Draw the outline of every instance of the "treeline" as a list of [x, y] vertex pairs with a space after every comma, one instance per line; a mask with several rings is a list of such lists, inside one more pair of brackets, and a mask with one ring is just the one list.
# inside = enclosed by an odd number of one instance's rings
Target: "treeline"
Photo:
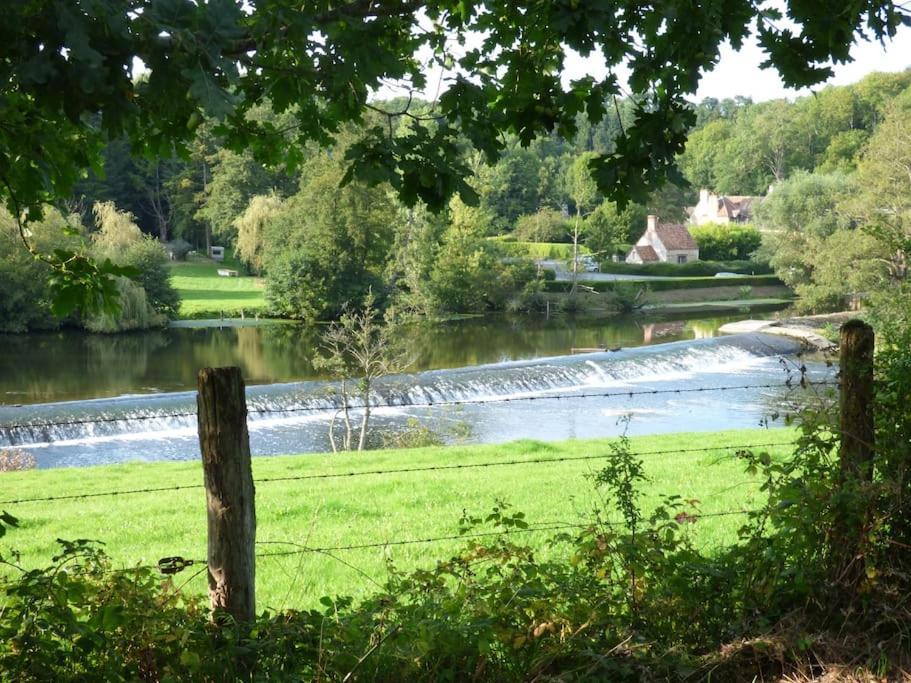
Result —
[[[302, 149], [294, 169], [275, 169], [220, 146], [215, 126], [203, 122], [190, 149], [168, 159], [135, 159], [124, 140], [109, 143], [102, 177], [93, 175], [82, 182], [68, 210], [81, 214], [89, 232], [97, 228], [90, 207], [108, 201], [132, 215], [142, 231], [170, 244], [175, 254], [216, 244], [235, 251], [251, 271], [265, 276], [269, 301], [277, 314], [306, 319], [332, 318], [344, 304], [371, 290], [387, 303], [422, 314], [533, 307], [540, 301], [540, 284], [532, 267], [512, 261], [498, 236], [519, 242], [578, 242], [602, 261], [622, 252], [641, 235], [647, 213], [657, 214], [665, 221], [682, 221], [700, 186], [729, 194], [765, 194], [772, 184], [775, 190], [758, 214], [768, 238], [760, 249], [756, 232], [706, 228], [695, 231], [704, 259], [730, 260], [758, 256], [774, 264], [780, 277], [797, 289], [810, 309], [832, 308], [880, 286], [884, 274], [871, 239], [851, 241], [854, 251], [866, 244], [857, 273], [876, 273], [853, 285], [834, 287], [825, 265], [829, 252], [845, 261], [835, 229], [856, 230], [885, 199], [865, 195], [866, 215], [855, 200], [850, 211], [842, 197], [858, 196], [854, 184], [862, 173], [869, 180], [879, 133], [894, 122], [911, 85], [911, 73], [872, 74], [853, 86], [828, 88], [793, 102], [781, 100], [756, 104], [747, 99], [707, 99], [694, 106], [698, 121], [679, 163], [684, 180], [655, 192], [646, 203], [621, 208], [603, 198], [588, 174], [592, 156], [613, 153], [615, 137], [633, 118], [633, 100], [619, 100], [613, 114], [594, 124], [581, 118], [578, 133], [571, 141], [555, 135], [537, 139], [525, 149], [515, 140], [492, 167], [466, 145], [462, 163], [472, 172], [471, 185], [478, 195], [477, 207], [455, 200], [441, 213], [403, 207], [386, 187], [346, 178], [346, 152], [368, 129], [396, 135], [408, 130], [412, 118], [429, 111], [428, 103], [401, 100], [378, 103], [359, 129], [343, 130], [331, 147]], [[278, 132], [293, 124], [290, 119], [264, 111], [258, 115]], [[894, 187], [891, 191], [908, 196], [908, 188]], [[805, 198], [805, 206], [794, 206], [797, 197]], [[828, 228], [812, 228], [821, 220]]]

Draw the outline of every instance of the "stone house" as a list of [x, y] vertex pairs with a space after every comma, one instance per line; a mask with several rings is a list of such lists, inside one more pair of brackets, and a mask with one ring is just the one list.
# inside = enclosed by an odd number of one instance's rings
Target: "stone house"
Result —
[[687, 209], [691, 222], [696, 225], [715, 223], [722, 224], [751, 222], [755, 209], [764, 197], [757, 196], [719, 195], [708, 189], [700, 189], [699, 200], [696, 206]]
[[647, 229], [626, 257], [626, 262], [633, 263], [666, 262], [681, 264], [699, 260], [699, 253], [698, 246], [686, 227], [679, 224], [660, 224], [656, 215], [648, 215], [647, 220]]

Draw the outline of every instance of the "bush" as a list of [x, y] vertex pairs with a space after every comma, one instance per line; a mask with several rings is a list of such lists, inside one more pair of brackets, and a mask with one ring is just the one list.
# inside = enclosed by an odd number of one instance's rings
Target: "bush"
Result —
[[[573, 248], [572, 244], [548, 242], [516, 242], [492, 240], [506, 255], [537, 260], [572, 260]], [[585, 245], [579, 245], [578, 254], [587, 254], [592, 252]]]
[[689, 228], [690, 232], [697, 243], [700, 251], [700, 258], [707, 260], [716, 260], [720, 261], [729, 260], [746, 259], [759, 248], [762, 242], [761, 234], [756, 228], [746, 225], [730, 225], [708, 224]]
[[27, 451], [20, 449], [0, 449], [0, 472], [23, 471], [35, 469], [37, 465], [36, 459]]
[[[23, 245], [14, 217], [4, 210], [0, 210], [0, 332], [23, 332], [35, 329], [54, 329], [63, 322], [51, 314], [50, 305], [52, 297], [49, 279], [52, 272], [49, 265], [32, 257]], [[81, 227], [73, 217], [67, 218], [54, 208], [48, 208], [41, 222], [29, 222], [28, 229], [31, 233], [30, 242], [37, 249], [46, 253], [58, 249], [80, 250], [82, 244], [81, 236], [65, 234], [65, 229], [78, 231]]]
[[84, 326], [88, 331], [100, 333], [110, 333], [149, 328], [162, 326], [166, 323], [167, 317], [157, 312], [150, 303], [143, 287], [130, 279], [119, 277], [116, 283], [119, 294], [119, 300], [120, 310], [115, 314], [101, 313], [84, 320]]
[[117, 261], [119, 265], [134, 266], [139, 272], [138, 282], [145, 291], [148, 302], [155, 311], [168, 317], [176, 317], [179, 308], [180, 298], [178, 293], [171, 284], [171, 275], [166, 248], [154, 238], [146, 236], [140, 240], [128, 246]]
[[515, 228], [512, 234], [517, 241], [534, 242], [553, 242], [564, 243], [570, 241], [570, 233], [566, 220], [560, 211], [549, 208], [544, 208], [533, 214], [520, 216], [516, 222]]

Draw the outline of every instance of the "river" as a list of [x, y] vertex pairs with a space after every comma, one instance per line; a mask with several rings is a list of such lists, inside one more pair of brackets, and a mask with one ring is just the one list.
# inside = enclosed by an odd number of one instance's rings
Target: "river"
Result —
[[[719, 325], [744, 316], [690, 319], [634, 316], [614, 318], [477, 318], [436, 325], [415, 325], [406, 332], [415, 361], [407, 374], [385, 380], [374, 395], [376, 436], [426, 426], [447, 441], [500, 442], [521, 438], [550, 439], [691, 430], [709, 430], [758, 426], [787, 392], [787, 369], [795, 371], [797, 346], [790, 340], [762, 335], [715, 336]], [[34, 455], [40, 467], [76, 466], [146, 460], [197, 458], [193, 385], [200, 366], [239, 365], [247, 379], [251, 449], [259, 455], [328, 450], [328, 425], [338, 403], [332, 384], [313, 369], [310, 359], [318, 341], [314, 331], [290, 324], [253, 327], [182, 327], [113, 337], [72, 332], [1, 337], [0, 372], [0, 448], [20, 446]], [[612, 349], [601, 353], [570, 354], [579, 347]], [[822, 365], [809, 368], [820, 377], [827, 371]], [[693, 391], [731, 386], [752, 388]]]

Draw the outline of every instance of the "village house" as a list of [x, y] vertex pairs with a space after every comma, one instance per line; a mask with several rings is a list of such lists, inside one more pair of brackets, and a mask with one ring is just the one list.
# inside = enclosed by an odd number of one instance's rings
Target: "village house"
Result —
[[759, 196], [719, 195], [709, 189], [701, 189], [697, 206], [686, 208], [692, 224], [701, 225], [715, 223], [719, 224], [740, 223], [750, 222], [753, 217], [754, 211], [763, 198]]
[[679, 224], [660, 224], [656, 215], [648, 215], [647, 220], [647, 229], [626, 257], [626, 262], [633, 263], [666, 262], [681, 264], [699, 260], [699, 253], [698, 246], [686, 227]]

